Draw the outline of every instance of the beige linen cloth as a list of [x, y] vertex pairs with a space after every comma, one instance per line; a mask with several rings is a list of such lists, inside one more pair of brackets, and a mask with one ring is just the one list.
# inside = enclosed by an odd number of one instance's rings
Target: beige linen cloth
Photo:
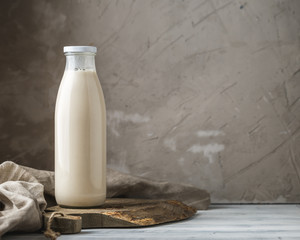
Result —
[[[55, 204], [54, 193], [54, 172], [41, 170], [37, 170], [32, 168], [22, 166], [9, 161], [0, 164], [0, 238], [5, 232], [18, 231], [27, 231], [27, 232], [39, 230], [42, 226], [42, 214], [47, 205], [51, 206]], [[207, 209], [210, 203], [210, 195], [205, 191], [188, 185], [184, 185], [165, 182], [157, 182], [123, 173], [107, 168], [107, 197], [143, 198], [152, 199], [171, 199], [178, 200], [202, 210]]]

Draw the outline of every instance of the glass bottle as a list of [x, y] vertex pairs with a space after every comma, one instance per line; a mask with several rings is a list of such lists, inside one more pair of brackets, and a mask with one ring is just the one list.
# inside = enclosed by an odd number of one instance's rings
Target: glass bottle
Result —
[[91, 207], [98, 206], [104, 203], [106, 196], [106, 113], [104, 97], [100, 83], [96, 72], [95, 63], [96, 47], [86, 46], [65, 46], [64, 51], [66, 58], [66, 65], [64, 73], [59, 89], [56, 102], [55, 115], [55, 197], [58, 204], [62, 206], [73, 207]]

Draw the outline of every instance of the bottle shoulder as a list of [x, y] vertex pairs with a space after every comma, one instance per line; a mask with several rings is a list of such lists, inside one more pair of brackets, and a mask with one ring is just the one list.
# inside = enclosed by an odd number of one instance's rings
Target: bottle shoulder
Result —
[[80, 91], [89, 90], [90, 87], [97, 87], [102, 93], [102, 88], [96, 72], [94, 71], [65, 71], [60, 84], [59, 91], [59, 92], [70, 91]]
[[[66, 102], [83, 101], [87, 103], [92, 102], [97, 105], [96, 102], [100, 102], [101, 104], [105, 105], [104, 101], [104, 97], [101, 85], [96, 72], [86, 71], [87, 72], [81, 71], [65, 71], [59, 88], [57, 97], [56, 102], [56, 107], [60, 104], [66, 104]], [[89, 101], [85, 101], [84, 99], [89, 99]]]

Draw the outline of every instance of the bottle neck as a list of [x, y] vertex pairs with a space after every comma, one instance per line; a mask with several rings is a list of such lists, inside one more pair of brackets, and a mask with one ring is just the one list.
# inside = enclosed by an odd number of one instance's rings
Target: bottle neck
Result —
[[65, 71], [96, 71], [95, 64], [95, 54], [89, 53], [67, 53], [66, 56], [66, 66]]

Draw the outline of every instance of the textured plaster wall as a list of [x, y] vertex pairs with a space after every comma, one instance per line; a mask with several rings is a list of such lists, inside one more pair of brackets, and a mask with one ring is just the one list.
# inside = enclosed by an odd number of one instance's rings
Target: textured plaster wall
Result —
[[53, 118], [56, 94], [63, 73], [65, 61], [61, 48], [65, 45], [94, 45], [98, 47], [97, 68], [107, 104], [108, 136], [108, 166], [125, 172], [153, 179], [191, 184], [211, 191], [213, 202], [300, 202], [300, 194], [300, 0], [207, 1], [190, 0], [86, 1], [54, 1], [36, 0], [20, 1], [0, 1], [0, 27], [0, 149], [1, 161], [10, 160], [36, 168], [53, 169]]

